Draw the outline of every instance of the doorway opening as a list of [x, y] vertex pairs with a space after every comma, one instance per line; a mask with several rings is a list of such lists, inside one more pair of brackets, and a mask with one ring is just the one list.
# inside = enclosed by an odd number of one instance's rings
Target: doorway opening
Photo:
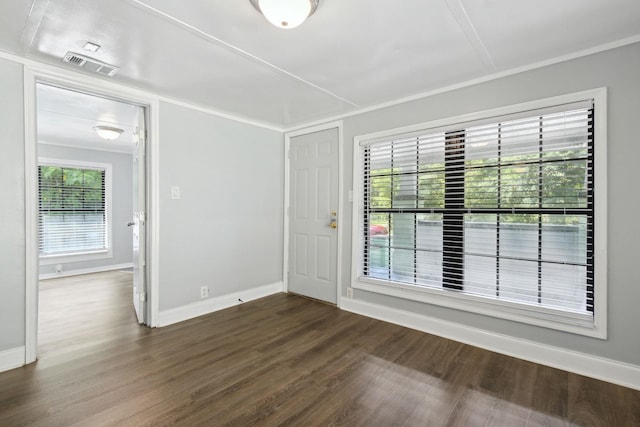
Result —
[[[36, 299], [40, 298], [40, 307], [47, 310], [42, 321], [52, 321], [52, 310], [57, 308], [73, 322], [82, 322], [82, 317], [106, 315], [103, 319], [130, 318], [132, 322], [150, 325], [147, 292], [146, 230], [147, 204], [147, 126], [150, 107], [113, 97], [51, 83], [35, 81], [35, 154], [36, 242], [31, 242], [37, 251], [37, 274]], [[121, 293], [124, 286], [129, 288], [129, 302], [126, 307], [111, 300], [110, 285]], [[102, 309], [120, 307], [124, 313], [105, 313]], [[38, 343], [38, 332], [33, 335], [33, 361]], [[51, 328], [44, 327], [40, 330], [45, 333]], [[53, 300], [43, 300], [52, 294]]]

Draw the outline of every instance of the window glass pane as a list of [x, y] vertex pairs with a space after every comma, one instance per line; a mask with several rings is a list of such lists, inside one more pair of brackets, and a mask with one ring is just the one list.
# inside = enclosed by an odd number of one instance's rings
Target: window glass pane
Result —
[[587, 310], [586, 303], [586, 267], [575, 265], [565, 265], [553, 263], [542, 263], [542, 303], [548, 306], [558, 308], [585, 312]]
[[375, 208], [391, 208], [392, 178], [389, 172], [385, 175], [370, 176], [369, 189], [370, 207]]
[[496, 279], [497, 271], [495, 257], [469, 255], [465, 255], [464, 260], [465, 264], [464, 273], [465, 278], [464, 283], [464, 287], [465, 293], [491, 297], [497, 296], [498, 286]]
[[586, 264], [587, 260], [587, 216], [542, 215], [542, 246], [541, 251], [543, 260], [564, 263]]
[[542, 167], [542, 199], [543, 207], [556, 208], [554, 207], [571, 208], [583, 208], [587, 207], [587, 160], [568, 160], [567, 161], [544, 164]]
[[398, 175], [394, 176], [394, 181], [392, 207], [397, 208], [415, 208], [417, 203], [417, 176], [413, 174], [408, 175]]
[[411, 139], [402, 141], [397, 141], [393, 143], [393, 167], [396, 173], [415, 173], [418, 168], [418, 152], [417, 141], [416, 137]]
[[417, 233], [416, 240], [417, 254], [416, 252], [417, 272], [416, 283], [423, 286], [442, 287], [442, 262], [443, 240], [443, 226], [441, 214], [421, 214], [417, 216]]
[[538, 267], [537, 262], [517, 260], [506, 258], [500, 259], [499, 274], [499, 285], [497, 291], [500, 299], [524, 302], [529, 303], [538, 303]]
[[534, 214], [528, 215], [499, 215], [500, 225], [500, 256], [521, 259], [530, 259], [537, 260], [538, 256], [538, 221], [539, 215]]
[[538, 164], [518, 164], [511, 166], [503, 167], [501, 171], [500, 192], [500, 206], [506, 208], [537, 208], [539, 205], [539, 168]]
[[497, 215], [493, 214], [467, 214], [463, 217], [465, 222], [464, 229], [464, 233], [465, 253], [474, 254], [479, 254], [495, 256], [497, 251]]
[[587, 156], [588, 143], [589, 137], [588, 110], [580, 110], [578, 111], [564, 112], [546, 115], [543, 118], [543, 159], [550, 160], [576, 158]]
[[481, 160], [468, 161], [465, 174], [465, 207], [472, 208], [489, 208], [498, 207], [498, 196], [500, 187], [498, 182], [499, 172], [499, 168], [495, 166], [486, 166], [485, 161]]
[[497, 251], [497, 215], [493, 214], [465, 214], [464, 237], [465, 256], [464, 261], [464, 289], [466, 293], [488, 296], [496, 296], [496, 283], [497, 265], [496, 261]]

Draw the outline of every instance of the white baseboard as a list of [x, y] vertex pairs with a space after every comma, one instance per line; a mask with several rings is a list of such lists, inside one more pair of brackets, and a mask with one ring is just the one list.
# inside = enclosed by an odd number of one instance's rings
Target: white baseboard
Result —
[[609, 382], [638, 390], [640, 390], [640, 366], [628, 364], [587, 354], [487, 331], [463, 325], [443, 321], [439, 319], [387, 307], [346, 298], [342, 298], [340, 309], [417, 330], [521, 359]]
[[2, 372], [16, 368], [25, 365], [25, 348], [26, 347], [22, 346], [3, 351], [0, 351], [0, 372]]
[[43, 280], [55, 278], [59, 278], [87, 274], [109, 271], [129, 268], [133, 268], [133, 263], [124, 263], [122, 264], [110, 265], [91, 268], [74, 270], [64, 271], [57, 273], [39, 274], [39, 280]]
[[205, 299], [194, 303], [160, 312], [159, 317], [158, 326], [161, 327], [187, 320], [250, 301], [278, 293], [283, 292], [283, 282], [277, 282], [277, 283], [266, 285], [229, 294], [218, 297]]

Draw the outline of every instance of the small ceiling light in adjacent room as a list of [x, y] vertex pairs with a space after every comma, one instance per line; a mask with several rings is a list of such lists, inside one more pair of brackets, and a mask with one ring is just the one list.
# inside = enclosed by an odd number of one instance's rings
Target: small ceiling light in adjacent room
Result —
[[104, 139], [110, 141], [117, 139], [123, 132], [123, 130], [118, 128], [107, 126], [95, 126], [94, 129], [99, 136]]
[[101, 47], [100, 45], [90, 42], [87, 42], [84, 46], [84, 50], [96, 53]]
[[314, 13], [318, 6], [320, 0], [250, 0], [254, 7], [264, 15], [267, 20], [277, 27], [285, 29], [291, 29], [296, 27], [303, 23], [306, 19]]

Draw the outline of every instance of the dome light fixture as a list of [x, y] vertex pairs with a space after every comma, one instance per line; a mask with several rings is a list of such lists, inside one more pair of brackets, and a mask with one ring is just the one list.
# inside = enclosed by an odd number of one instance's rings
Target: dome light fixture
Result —
[[108, 141], [111, 141], [116, 139], [123, 133], [123, 129], [107, 126], [98, 125], [93, 128], [98, 135], [102, 138]]
[[292, 29], [300, 25], [310, 16], [314, 13], [318, 6], [320, 0], [250, 0], [253, 6], [265, 16], [265, 18], [275, 26], [284, 29]]

